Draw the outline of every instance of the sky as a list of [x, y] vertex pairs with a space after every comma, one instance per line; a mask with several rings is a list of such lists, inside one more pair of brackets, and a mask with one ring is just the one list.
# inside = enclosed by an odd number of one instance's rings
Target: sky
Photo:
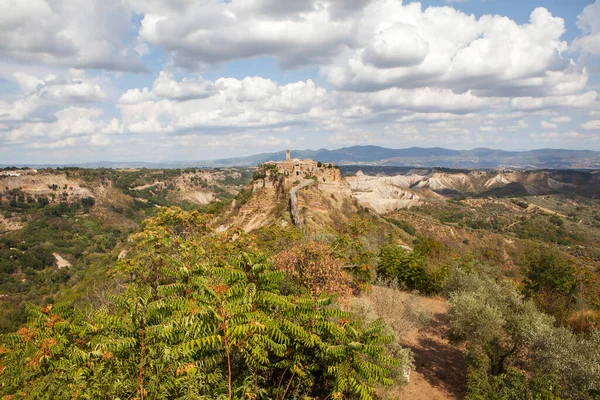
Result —
[[206, 160], [290, 149], [338, 148], [355, 145], [379, 145], [395, 149], [416, 146], [467, 149], [479, 147], [513, 150], [552, 148], [600, 150], [600, 0], [431, 0], [422, 2], [403, 0], [0, 0], [0, 164], [58, 164], [100, 161], [144, 161], [155, 162]]

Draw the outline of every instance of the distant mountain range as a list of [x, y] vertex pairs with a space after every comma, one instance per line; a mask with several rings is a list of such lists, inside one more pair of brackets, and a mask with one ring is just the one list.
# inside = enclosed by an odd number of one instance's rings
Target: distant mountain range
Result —
[[[438, 147], [430, 148], [413, 147], [402, 149], [392, 149], [376, 146], [353, 146], [332, 150], [323, 149], [315, 150], [291, 150], [292, 158], [309, 158], [319, 161], [341, 165], [362, 165], [430, 168], [435, 167], [479, 169], [600, 169], [600, 151], [544, 149], [518, 152], [480, 148], [469, 150], [452, 150]], [[246, 157], [231, 158], [203, 161], [191, 161], [156, 163], [142, 162], [97, 162], [81, 164], [67, 164], [59, 166], [73, 166], [91, 168], [169, 168], [254, 166], [269, 161], [284, 160], [286, 151], [273, 153], [264, 153]], [[32, 167], [57, 167], [60, 165], [28, 165]]]

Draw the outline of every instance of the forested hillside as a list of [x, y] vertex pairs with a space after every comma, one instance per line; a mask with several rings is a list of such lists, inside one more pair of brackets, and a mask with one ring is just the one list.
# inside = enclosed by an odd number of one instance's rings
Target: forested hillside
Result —
[[13, 176], [0, 176], [0, 299], [1, 305], [0, 331], [14, 330], [25, 321], [24, 302], [39, 304], [53, 302], [56, 296], [77, 299], [89, 292], [100, 290], [108, 283], [103, 277], [108, 267], [116, 261], [128, 236], [139, 229], [141, 221], [157, 212], [159, 206], [177, 205], [187, 210], [199, 210], [203, 212], [217, 212], [235, 196], [242, 186], [251, 179], [252, 171], [248, 169], [202, 170], [137, 170], [83, 169], [68, 168], [53, 170], [12, 170]]

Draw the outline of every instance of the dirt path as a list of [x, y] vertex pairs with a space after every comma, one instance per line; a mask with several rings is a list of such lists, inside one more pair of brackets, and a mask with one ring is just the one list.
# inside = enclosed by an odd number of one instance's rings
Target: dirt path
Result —
[[312, 180], [304, 180], [298, 185], [292, 188], [289, 193], [290, 209], [292, 220], [296, 226], [304, 225], [298, 209], [298, 203], [296, 193], [299, 190], [310, 185], [315, 184], [315, 181], [311, 179]]
[[[386, 322], [396, 333], [401, 345], [413, 350], [415, 369], [411, 371], [409, 384], [401, 388], [394, 389], [382, 396], [387, 399], [418, 400], [436, 400], [459, 399], [463, 398], [466, 390], [466, 365], [462, 351], [449, 343], [448, 336], [448, 327], [447, 304], [446, 300], [441, 298], [432, 298], [414, 295], [398, 290], [383, 286], [373, 286], [371, 292], [363, 298], [364, 304], [372, 315], [383, 318]], [[423, 315], [425, 320], [415, 315]]]
[[465, 396], [466, 384], [466, 366], [463, 353], [448, 342], [448, 323], [447, 308], [445, 300], [441, 300], [426, 298], [419, 298], [421, 307], [433, 313], [432, 321], [424, 328], [414, 330], [404, 337], [402, 344], [412, 350], [414, 354], [416, 368], [412, 371], [409, 384], [397, 395], [399, 399], [423, 400], [450, 399], [459, 399]]

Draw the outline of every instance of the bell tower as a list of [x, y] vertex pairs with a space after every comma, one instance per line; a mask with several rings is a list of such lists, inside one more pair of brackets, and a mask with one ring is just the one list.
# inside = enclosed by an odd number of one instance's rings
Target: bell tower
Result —
[[290, 161], [291, 157], [290, 156], [290, 150], [286, 150], [286, 161]]

